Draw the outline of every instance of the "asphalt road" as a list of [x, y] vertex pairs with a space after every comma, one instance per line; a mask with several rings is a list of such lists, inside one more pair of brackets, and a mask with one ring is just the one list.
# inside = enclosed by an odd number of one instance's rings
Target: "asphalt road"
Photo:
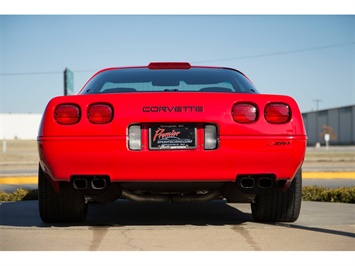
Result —
[[223, 201], [214, 201], [203, 204], [140, 204], [122, 200], [107, 204], [93, 204], [89, 206], [88, 218], [86, 222], [81, 224], [43, 224], [39, 217], [37, 201], [9, 202], [1, 203], [0, 208], [0, 251], [155, 251], [355, 251], [355, 212], [354, 205], [350, 204], [311, 202], [303, 202], [300, 218], [294, 223], [285, 223], [267, 224], [255, 223], [252, 218], [249, 204], [228, 204]]

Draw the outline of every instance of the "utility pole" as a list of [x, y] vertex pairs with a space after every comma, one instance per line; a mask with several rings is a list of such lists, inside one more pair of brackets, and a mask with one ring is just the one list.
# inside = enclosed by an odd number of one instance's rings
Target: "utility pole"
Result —
[[320, 99], [314, 99], [313, 102], [316, 102], [316, 111], [318, 111], [319, 107], [319, 102], [323, 101]]
[[319, 112], [318, 114], [319, 106], [319, 102], [323, 101], [320, 99], [314, 99], [313, 102], [316, 102], [316, 115], [315, 113], [316, 117], [316, 138], [317, 140], [316, 147], [319, 147], [320, 143], [319, 144], [318, 128], [319, 124], [318, 126], [318, 120]]

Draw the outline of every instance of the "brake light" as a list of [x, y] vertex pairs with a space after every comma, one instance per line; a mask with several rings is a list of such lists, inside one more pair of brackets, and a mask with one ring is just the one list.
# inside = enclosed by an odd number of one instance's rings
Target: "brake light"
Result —
[[234, 120], [235, 121], [239, 123], [252, 123], [256, 121], [258, 113], [257, 115], [257, 111], [258, 112], [257, 108], [254, 104], [248, 103], [238, 103], [234, 105], [232, 109], [232, 116]]
[[148, 65], [149, 70], [150, 69], [190, 69], [191, 67], [190, 63], [186, 62], [153, 62]]
[[113, 118], [113, 108], [108, 104], [93, 104], [89, 107], [88, 112], [88, 117], [89, 121], [95, 124], [105, 124], [111, 122]]
[[271, 103], [266, 106], [265, 111], [265, 118], [267, 122], [274, 124], [280, 124], [285, 123], [289, 121], [291, 117], [290, 107], [286, 104], [282, 103]]
[[77, 105], [71, 104], [61, 104], [56, 107], [54, 114], [55, 119], [59, 124], [66, 125], [72, 125], [77, 123], [80, 119], [80, 109]]

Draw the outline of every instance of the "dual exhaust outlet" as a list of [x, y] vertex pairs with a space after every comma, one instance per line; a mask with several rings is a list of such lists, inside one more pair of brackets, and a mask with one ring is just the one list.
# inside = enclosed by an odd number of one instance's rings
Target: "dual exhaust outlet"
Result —
[[107, 183], [108, 183], [105, 178], [99, 178], [93, 177], [95, 178], [86, 179], [88, 178], [74, 178], [72, 182], [73, 183], [73, 187], [74, 189], [83, 190], [89, 189], [100, 190], [107, 188]]
[[239, 176], [238, 175], [236, 184], [239, 190], [247, 194], [257, 194], [263, 191], [264, 190], [274, 187], [275, 183], [275, 176], [273, 175], [245, 175], [243, 176]]
[[264, 188], [271, 188], [273, 184], [273, 182], [271, 178], [267, 177], [262, 177], [258, 179], [257, 179], [250, 177], [244, 177], [240, 179], [240, 183], [241, 187], [248, 189], [251, 189], [257, 186], [257, 187]]

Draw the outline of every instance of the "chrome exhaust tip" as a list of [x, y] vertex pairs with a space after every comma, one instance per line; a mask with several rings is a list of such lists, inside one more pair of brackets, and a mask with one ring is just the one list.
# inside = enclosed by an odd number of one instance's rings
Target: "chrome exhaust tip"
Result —
[[96, 190], [105, 189], [106, 187], [106, 180], [102, 178], [94, 178], [91, 182], [91, 187]]
[[78, 178], [76, 179], [74, 179], [73, 182], [73, 188], [76, 189], [80, 190], [81, 189], [86, 189], [88, 186], [88, 181], [86, 179]]
[[240, 184], [242, 188], [250, 189], [254, 188], [255, 184], [255, 180], [253, 178], [249, 177], [244, 177], [240, 179]]
[[258, 182], [258, 186], [262, 188], [271, 188], [273, 186], [273, 182], [271, 178], [265, 177], [263, 177], [259, 179]]

